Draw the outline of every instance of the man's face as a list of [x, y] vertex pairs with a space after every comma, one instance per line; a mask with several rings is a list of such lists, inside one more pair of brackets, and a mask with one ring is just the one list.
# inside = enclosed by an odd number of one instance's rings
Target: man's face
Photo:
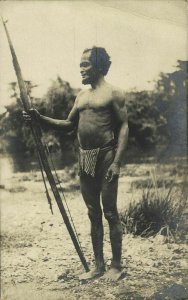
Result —
[[80, 71], [82, 78], [82, 82], [85, 86], [87, 84], [91, 84], [95, 82], [96, 82], [99, 77], [99, 73], [96, 69], [92, 64], [90, 60], [91, 52], [92, 51], [84, 52], [81, 58], [80, 67]]

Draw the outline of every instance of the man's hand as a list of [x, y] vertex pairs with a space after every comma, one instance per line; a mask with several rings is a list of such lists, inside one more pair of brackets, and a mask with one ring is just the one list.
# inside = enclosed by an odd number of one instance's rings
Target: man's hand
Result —
[[32, 120], [39, 119], [40, 117], [40, 113], [35, 109], [30, 109], [28, 112], [28, 113], [24, 111], [22, 113], [23, 118], [26, 124], [31, 124]]
[[119, 164], [114, 162], [115, 163], [112, 163], [108, 170], [106, 175], [106, 179], [110, 182], [119, 176], [120, 172], [120, 166]]

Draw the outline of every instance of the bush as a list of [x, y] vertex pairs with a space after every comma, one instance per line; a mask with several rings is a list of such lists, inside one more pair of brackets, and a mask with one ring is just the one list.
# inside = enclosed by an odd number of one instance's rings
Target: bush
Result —
[[[18, 87], [16, 82], [10, 83], [11, 98], [15, 101], [6, 107], [7, 112], [0, 119], [0, 135], [1, 139], [0, 146], [0, 151], [9, 152], [16, 158], [17, 154], [25, 155], [25, 154], [29, 156], [34, 154], [36, 148], [34, 140], [29, 127], [25, 126], [22, 115], [23, 107], [19, 96]], [[32, 105], [34, 107], [41, 113], [50, 117], [60, 119], [66, 119], [66, 118], [74, 103], [75, 97], [79, 90], [72, 88], [68, 82], [64, 81], [58, 76], [51, 84], [45, 96], [41, 99], [32, 97], [32, 88], [36, 86], [29, 81], [25, 82], [28, 90]], [[55, 152], [61, 150], [66, 165], [76, 162], [76, 156], [74, 150], [75, 146], [72, 142], [75, 136], [73, 132], [68, 135], [63, 134], [62, 131], [46, 130], [44, 127], [43, 134], [43, 142], [48, 145], [50, 152]]]
[[[154, 235], [160, 232], [161, 234], [174, 236], [179, 230], [182, 224], [183, 220], [183, 212], [185, 205], [186, 199], [180, 191], [177, 191], [172, 183], [170, 187], [166, 188], [165, 183], [162, 188], [159, 189], [158, 182], [153, 175], [152, 181], [147, 188], [143, 189], [142, 196], [140, 201], [131, 203], [126, 211], [122, 212], [120, 215], [124, 230], [127, 233], [131, 233], [135, 235], [148, 236]], [[161, 187], [161, 179], [159, 182]]]
[[127, 104], [129, 125], [129, 144], [135, 145], [141, 149], [145, 150], [149, 150], [154, 149], [157, 144], [163, 143], [164, 135], [166, 138], [166, 130], [165, 132], [166, 120], [161, 111], [158, 109], [156, 101], [155, 96], [154, 97], [155, 92], [142, 91], [136, 92], [131, 92], [126, 95], [128, 100]]

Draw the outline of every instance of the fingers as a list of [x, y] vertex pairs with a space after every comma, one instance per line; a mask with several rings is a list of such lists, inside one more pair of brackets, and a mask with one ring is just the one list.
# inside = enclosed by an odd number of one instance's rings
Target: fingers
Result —
[[31, 121], [31, 116], [27, 113], [24, 111], [22, 113], [23, 118], [26, 123], [30, 123]]
[[111, 182], [117, 178], [118, 178], [118, 175], [113, 173], [113, 171], [109, 179], [108, 178], [108, 182]]
[[34, 109], [30, 109], [29, 112], [30, 116], [35, 120], [39, 120], [40, 118], [40, 112], [39, 114], [38, 110]]
[[29, 114], [24, 111], [23, 110], [22, 115], [24, 118], [24, 119], [31, 118]]
[[115, 173], [111, 170], [108, 170], [108, 171], [105, 178], [106, 178], [107, 181], [110, 182], [116, 179], [117, 177], [118, 179], [119, 174]]
[[29, 109], [29, 113], [32, 117], [36, 117], [38, 115], [38, 111], [35, 109]]
[[108, 180], [109, 180], [110, 176], [110, 170], [108, 170], [106, 174], [106, 175], [105, 179]]
[[28, 112], [24, 111], [22, 111], [22, 115], [24, 120], [26, 123], [30, 123], [32, 120], [33, 118], [34, 120], [37, 119], [40, 115], [40, 113], [35, 109], [29, 109], [29, 110]]
[[108, 182], [111, 182], [113, 178], [113, 174], [112, 170], [108, 170], [107, 175], [106, 173], [106, 178]]

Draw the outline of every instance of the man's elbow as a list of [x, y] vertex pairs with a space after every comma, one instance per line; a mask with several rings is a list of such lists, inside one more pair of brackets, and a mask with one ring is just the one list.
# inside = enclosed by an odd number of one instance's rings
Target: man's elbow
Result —
[[75, 125], [74, 122], [73, 122], [68, 119], [65, 121], [66, 125], [67, 126], [65, 126], [68, 131], [71, 131], [75, 129]]

